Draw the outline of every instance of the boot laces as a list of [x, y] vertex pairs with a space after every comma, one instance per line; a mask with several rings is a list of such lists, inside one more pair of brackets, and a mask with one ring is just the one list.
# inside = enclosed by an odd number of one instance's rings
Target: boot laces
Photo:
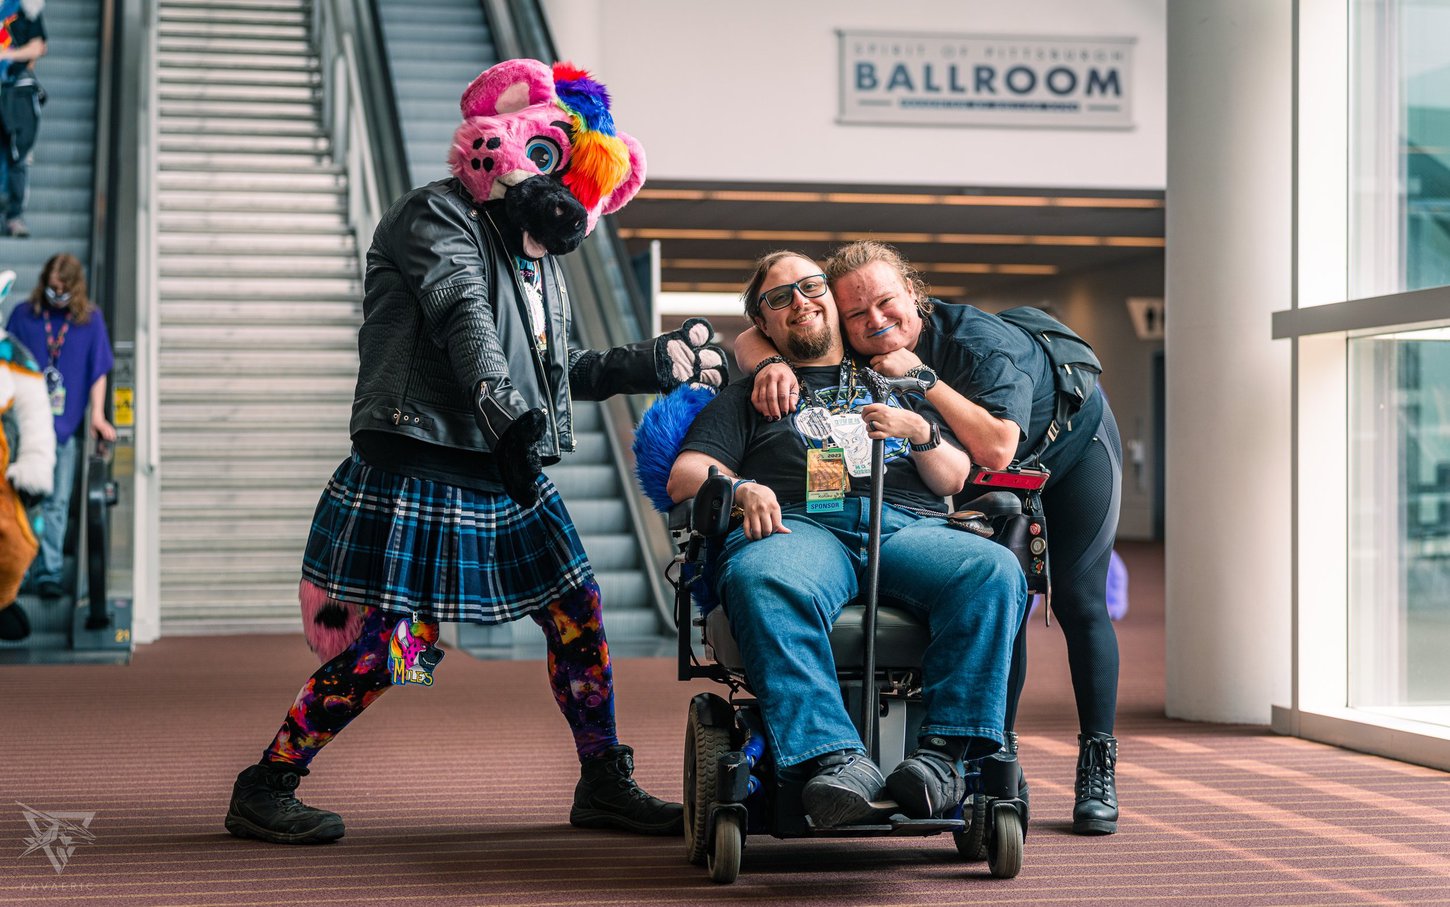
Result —
[[611, 760], [605, 773], [605, 780], [621, 794], [630, 799], [644, 801], [651, 799], [651, 795], [641, 789], [632, 777], [633, 763], [632, 756], [627, 753], [619, 753]]
[[1084, 798], [1107, 800], [1111, 797], [1114, 780], [1115, 755], [1110, 740], [1098, 738], [1087, 738], [1084, 742], [1078, 765], [1076, 794], [1079, 799]]

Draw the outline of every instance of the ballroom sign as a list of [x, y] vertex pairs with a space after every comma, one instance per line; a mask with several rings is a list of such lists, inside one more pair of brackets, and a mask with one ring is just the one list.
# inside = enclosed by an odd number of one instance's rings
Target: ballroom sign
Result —
[[848, 124], [1082, 128], [1113, 129], [1132, 128], [1132, 55], [1136, 39], [1124, 37], [1090, 38], [969, 35], [936, 35], [840, 30], [840, 122]]

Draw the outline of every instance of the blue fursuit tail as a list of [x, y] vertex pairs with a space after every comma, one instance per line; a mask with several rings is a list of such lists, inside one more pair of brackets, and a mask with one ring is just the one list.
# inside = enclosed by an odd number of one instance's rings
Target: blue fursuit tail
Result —
[[717, 391], [707, 386], [686, 384], [657, 399], [646, 411], [636, 429], [633, 450], [636, 461], [636, 477], [644, 493], [659, 512], [668, 513], [674, 505], [666, 490], [671, 469], [687, 433], [698, 413], [713, 400]]

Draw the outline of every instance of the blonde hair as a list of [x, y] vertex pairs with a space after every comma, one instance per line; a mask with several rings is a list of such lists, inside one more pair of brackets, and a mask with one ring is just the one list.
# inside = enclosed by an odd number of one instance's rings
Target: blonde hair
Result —
[[913, 268], [902, 254], [890, 245], [875, 241], [866, 240], [853, 242], [836, 249], [825, 262], [824, 270], [833, 289], [840, 278], [876, 262], [884, 262], [898, 273], [906, 286], [914, 292], [918, 309], [923, 317], [930, 314], [934, 307], [928, 286], [917, 270]]

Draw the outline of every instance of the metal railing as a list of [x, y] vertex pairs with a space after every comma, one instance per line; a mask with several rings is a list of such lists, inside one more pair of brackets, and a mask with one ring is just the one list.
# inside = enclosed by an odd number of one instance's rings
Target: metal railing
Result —
[[360, 277], [365, 269], [365, 254], [378, 221], [392, 200], [407, 190], [406, 161], [397, 128], [383, 128], [392, 112], [391, 85], [378, 43], [377, 25], [372, 7], [363, 0], [314, 0], [312, 33], [318, 55], [321, 74], [322, 121], [329, 134], [334, 160], [343, 163], [346, 172], [348, 217], [355, 235]]

